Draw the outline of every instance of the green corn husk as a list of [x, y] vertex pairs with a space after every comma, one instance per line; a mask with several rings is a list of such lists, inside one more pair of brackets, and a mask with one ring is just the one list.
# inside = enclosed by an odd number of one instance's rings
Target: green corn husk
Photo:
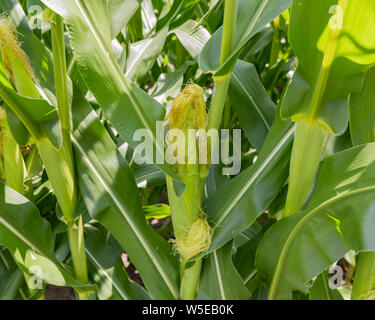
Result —
[[9, 187], [22, 194], [24, 194], [26, 190], [24, 183], [26, 175], [26, 168], [21, 149], [16, 142], [11, 133], [9, 129], [5, 114], [5, 111], [1, 108], [0, 112], [2, 120], [0, 125], [1, 127], [1, 151], [3, 159], [4, 171], [4, 179]]
[[[188, 136], [191, 129], [199, 130], [201, 129], [206, 130], [207, 120], [206, 105], [203, 96], [203, 91], [201, 87], [195, 84], [190, 84], [174, 99], [171, 110], [167, 118], [169, 121], [169, 129], [178, 129], [183, 131], [185, 139], [184, 143], [185, 151], [185, 156], [184, 163], [175, 163], [174, 169], [186, 186], [185, 192], [182, 197], [183, 203], [183, 209], [179, 203], [179, 216], [183, 210], [183, 216], [179, 224], [183, 226], [182, 230], [177, 227], [180, 231], [175, 235], [179, 237], [178, 242], [182, 243], [187, 236], [188, 232], [200, 215], [203, 192], [204, 181], [201, 177], [201, 169], [206, 170], [207, 166], [206, 164], [201, 165], [200, 163], [188, 164], [189, 153], [195, 153], [195, 158], [198, 162], [199, 156], [198, 143], [196, 143], [195, 148], [189, 147], [189, 141]], [[172, 193], [169, 198], [178, 200]], [[174, 144], [175, 140], [167, 142]], [[173, 184], [171, 184], [169, 189], [173, 189]], [[175, 210], [172, 209], [172, 219]]]

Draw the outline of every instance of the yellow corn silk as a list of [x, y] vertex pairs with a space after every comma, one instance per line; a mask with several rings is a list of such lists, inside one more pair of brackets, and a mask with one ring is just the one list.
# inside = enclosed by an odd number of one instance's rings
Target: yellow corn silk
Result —
[[207, 114], [206, 111], [206, 105], [203, 96], [203, 89], [198, 85], [194, 84], [190, 84], [173, 100], [172, 108], [168, 116], [170, 129], [179, 129], [183, 130], [188, 129], [205, 129], [206, 127]]
[[[193, 84], [189, 84], [173, 101], [171, 110], [167, 118], [169, 121], [169, 130], [175, 129], [182, 130], [184, 141], [181, 142], [174, 136], [167, 141], [169, 145], [177, 142], [177, 149], [180, 142], [183, 143], [184, 153], [184, 163], [175, 163], [174, 169], [178, 175], [185, 184], [186, 188], [179, 204], [171, 202], [172, 211], [176, 213], [171, 219], [176, 223], [181, 223], [181, 226], [174, 226], [176, 239], [173, 243], [176, 250], [180, 255], [181, 260], [185, 262], [191, 258], [207, 250], [211, 243], [211, 231], [201, 207], [206, 173], [208, 170], [208, 162], [207, 157], [202, 165], [198, 161], [202, 159], [199, 155], [199, 140], [206, 139], [207, 118], [206, 105], [204, 99], [203, 90], [199, 85]], [[200, 136], [199, 139], [194, 133], [192, 141], [189, 133], [192, 129], [197, 130]], [[195, 163], [189, 163], [189, 154], [194, 153]], [[175, 232], [182, 227], [183, 226], [182, 232]], [[195, 142], [193, 146], [190, 143]]]
[[[206, 105], [204, 99], [203, 90], [199, 85], [193, 84], [188, 84], [185, 88], [173, 101], [171, 110], [167, 118], [169, 121], [169, 130], [178, 129], [183, 132], [185, 139], [184, 144], [185, 148], [184, 157], [184, 164], [180, 163], [174, 167], [178, 175], [183, 179], [192, 174], [196, 174], [202, 171], [200, 175], [205, 177], [209, 161], [206, 153], [205, 159], [201, 165], [198, 165], [198, 161], [202, 159], [202, 155], [199, 155], [199, 143], [206, 143], [207, 116], [206, 109]], [[200, 136], [199, 140], [195, 137], [196, 140], [195, 149], [189, 148], [189, 129], [195, 129]], [[196, 162], [193, 164], [189, 164], [189, 156], [192, 152], [195, 153]], [[175, 137], [168, 141], [168, 143], [172, 143], [176, 141]]]
[[3, 60], [4, 65], [8, 73], [9, 78], [14, 82], [14, 78], [13, 71], [11, 65], [11, 60], [16, 59], [35, 81], [35, 75], [33, 70], [30, 65], [28, 58], [25, 53], [21, 48], [20, 45], [16, 39], [16, 30], [14, 26], [9, 17], [0, 17], [0, 49], [2, 54]]
[[10, 80], [12, 81], [16, 89], [20, 94], [25, 95], [31, 98], [40, 98], [40, 95], [35, 84], [38, 82], [34, 72], [31, 66], [28, 58], [16, 38], [16, 30], [12, 22], [9, 17], [3, 16], [0, 19], [0, 48], [3, 64]]
[[182, 261], [187, 261], [191, 258], [203, 252], [207, 251], [211, 244], [211, 230], [206, 219], [202, 216], [197, 219], [187, 231], [185, 236], [181, 238], [177, 238], [176, 240], [172, 242], [177, 252], [181, 255]]

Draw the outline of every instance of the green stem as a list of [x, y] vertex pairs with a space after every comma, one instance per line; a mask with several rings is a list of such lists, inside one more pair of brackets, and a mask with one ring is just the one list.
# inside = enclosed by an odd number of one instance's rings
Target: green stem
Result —
[[[209, 111], [208, 118], [208, 131], [212, 129], [219, 130], [221, 123], [226, 99], [230, 82], [230, 76], [229, 76], [216, 83], [216, 86], [213, 98], [211, 107]], [[211, 145], [215, 145], [215, 141], [211, 141]]]
[[200, 259], [195, 260], [192, 266], [184, 270], [184, 276], [182, 279], [181, 287], [180, 291], [181, 299], [186, 300], [194, 300], [196, 299], [198, 290], [201, 270], [202, 264], [202, 258], [198, 258]]
[[297, 122], [297, 128], [292, 151], [290, 167], [289, 184], [286, 205], [284, 211], [284, 217], [287, 217], [297, 213], [303, 204], [314, 182], [319, 165], [321, 155], [326, 139], [326, 134], [320, 125], [306, 120], [301, 120]]
[[[235, 30], [237, 13], [237, 0], [226, 0], [224, 10], [224, 18], [222, 40], [220, 59], [220, 64], [223, 64], [229, 57], [233, 51]], [[215, 79], [216, 83], [215, 91], [211, 107], [209, 111], [208, 118], [207, 130], [213, 129], [218, 130], [221, 124], [231, 76], [231, 71], [226, 76]], [[186, 213], [189, 220], [184, 223], [188, 225], [198, 217], [199, 213], [199, 207], [202, 201], [205, 179], [197, 175], [190, 175], [186, 184], [186, 190], [183, 199], [186, 209]], [[182, 299], [196, 299], [199, 284], [202, 262], [201, 258], [195, 261], [191, 267], [185, 269], [185, 262], [181, 261], [183, 273], [180, 293]], [[213, 145], [217, 142], [211, 139], [210, 144]]]
[[[72, 223], [68, 224], [68, 229], [69, 237], [71, 252], [75, 274], [76, 278], [83, 283], [88, 283], [87, 264], [86, 259], [83, 228], [82, 215], [78, 219], [77, 223]], [[88, 300], [90, 295], [86, 292], [83, 292], [77, 291], [80, 300]]]
[[222, 38], [222, 42], [220, 60], [220, 64], [223, 64], [226, 60], [232, 53], [234, 45], [234, 39], [236, 22], [237, 12], [237, 0], [225, 0], [224, 13], [223, 29]]
[[[237, 0], [226, 0], [224, 10], [224, 18], [222, 39], [220, 60], [220, 64], [222, 64], [228, 59], [232, 52], [234, 47], [234, 40], [235, 30], [237, 11]], [[208, 130], [213, 129], [218, 130], [220, 126], [225, 103], [230, 81], [231, 71], [225, 77], [221, 77], [217, 82], [213, 99], [212, 104], [209, 111], [208, 118]], [[211, 145], [215, 142], [211, 141]]]
[[[54, 14], [51, 25], [52, 35], [52, 47], [54, 62], [54, 73], [56, 89], [56, 93], [59, 117], [61, 124], [63, 142], [60, 150], [56, 153], [50, 153], [51, 157], [57, 156], [57, 160], [62, 160], [61, 165], [57, 168], [65, 173], [61, 178], [68, 178], [67, 184], [71, 186], [71, 192], [70, 196], [72, 205], [65, 211], [70, 213], [67, 218], [70, 245], [72, 257], [76, 278], [83, 283], [88, 283], [87, 266], [84, 239], [82, 216], [78, 218], [77, 224], [73, 223], [77, 204], [77, 193], [74, 161], [72, 144], [70, 135], [71, 131], [71, 104], [69, 97], [68, 76], [67, 72], [65, 48], [64, 27], [63, 20], [61, 16]], [[89, 297], [87, 293], [78, 292], [79, 300], [88, 300]], [[70, 200], [65, 196], [64, 201]], [[61, 181], [55, 185], [62, 184]], [[54, 176], [58, 176], [57, 172]], [[66, 203], [67, 207], [70, 204]]]
[[271, 69], [276, 63], [277, 62], [280, 49], [279, 33], [280, 19], [282, 18], [278, 17], [274, 19], [273, 23], [272, 21], [273, 31], [273, 37], [269, 65]]
[[[54, 73], [55, 77], [56, 93], [59, 117], [61, 124], [62, 131], [70, 133], [71, 125], [70, 120], [71, 119], [68, 83], [65, 50], [64, 27], [63, 20], [61, 16], [54, 14], [54, 23], [51, 24], [52, 36], [52, 47], [54, 62]], [[70, 134], [68, 136], [68, 140], [70, 140]]]
[[352, 300], [366, 300], [366, 294], [371, 291], [375, 290], [375, 252], [360, 252], [358, 258], [356, 265], [355, 274], [352, 292], [352, 297], [351, 295]]

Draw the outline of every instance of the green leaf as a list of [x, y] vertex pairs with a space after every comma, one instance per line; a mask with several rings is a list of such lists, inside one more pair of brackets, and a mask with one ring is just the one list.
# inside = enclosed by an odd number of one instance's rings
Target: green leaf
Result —
[[158, 19], [157, 24], [156, 26], [157, 30], [161, 30], [163, 28], [173, 20], [177, 15], [181, 9], [184, 3], [184, 0], [174, 0], [172, 5], [168, 12], [162, 17]]
[[251, 227], [243, 232], [238, 236], [234, 239], [234, 243], [241, 241], [245, 241], [242, 245], [238, 246], [233, 257], [233, 261], [236, 268], [239, 273], [244, 280], [245, 285], [249, 288], [251, 283], [257, 275], [257, 270], [255, 264], [255, 256], [258, 245], [267, 229], [272, 225], [272, 221], [262, 228], [258, 223], [254, 223]]
[[80, 186], [86, 206], [92, 218], [103, 224], [113, 235], [125, 250], [133, 263], [139, 271], [147, 289], [155, 299], [178, 299], [178, 267], [177, 258], [173, 256], [172, 248], [162, 237], [147, 224], [139, 199], [139, 195], [132, 171], [126, 162], [97, 116], [95, 112], [79, 93], [75, 92], [73, 104], [74, 135], [72, 139], [76, 152], [76, 161]]
[[[86, 2], [82, 0], [59, 0], [55, 1], [43, 0], [43, 2], [53, 10], [64, 17], [69, 27], [70, 38], [74, 53], [80, 72], [88, 87], [95, 97], [107, 117], [119, 133], [122, 138], [135, 148], [138, 143], [133, 140], [133, 134], [139, 129], [147, 129], [147, 138], [152, 139], [155, 152], [152, 159], [147, 159], [155, 163], [156, 156], [164, 156], [164, 149], [161, 144], [156, 141], [156, 121], [163, 120], [165, 111], [163, 107], [147, 94], [129, 82], [123, 73], [112, 52], [111, 45], [111, 30], [108, 14], [108, 9], [105, 2]], [[165, 164], [157, 164], [161, 169], [174, 178], [178, 179], [171, 168]]]
[[243, 280], [235, 268], [232, 261], [232, 249], [233, 243], [229, 242], [228, 244], [212, 253], [208, 258], [203, 260], [202, 272], [198, 294], [198, 299], [211, 300], [243, 300], [249, 298], [250, 294], [245, 285]]
[[88, 232], [85, 236], [85, 249], [89, 263], [88, 269], [90, 278], [92, 278], [98, 286], [97, 296], [101, 300], [139, 300], [150, 299], [146, 291], [139, 285], [129, 280], [121, 258], [122, 251], [120, 246], [112, 241], [108, 241], [101, 231], [94, 228], [90, 227]]
[[25, 282], [23, 272], [16, 266], [0, 274], [0, 300], [11, 300], [15, 298], [15, 297], [18, 293], [18, 291]]
[[350, 127], [351, 137], [354, 145], [357, 145], [365, 143], [369, 143], [375, 141], [375, 90], [374, 92], [375, 84], [375, 68], [371, 68], [366, 75], [363, 87], [361, 92], [352, 94], [350, 98], [349, 106], [350, 110]]
[[170, 216], [171, 215], [170, 208], [168, 205], [164, 204], [157, 204], [155, 205], [151, 205], [143, 207], [143, 209], [145, 213], [146, 219], [153, 219], [151, 218], [159, 219], [163, 219]]
[[199, 64], [201, 69], [205, 72], [211, 72], [215, 74], [215, 76], [224, 76], [231, 72], [239, 56], [249, 40], [258, 32], [270, 22], [288, 8], [291, 4], [293, 0], [256, 0], [252, 1], [244, 0], [238, 0], [237, 17], [234, 44], [234, 50], [228, 59], [220, 66], [220, 52], [222, 33], [222, 28], [218, 29], [209, 40], [205, 46], [199, 57]]
[[132, 44], [130, 45], [126, 65], [126, 72], [125, 74], [128, 79], [133, 80], [141, 78], [151, 69], [163, 48], [168, 32], [168, 28], [166, 27], [159, 31], [156, 35], [151, 38], [148, 38]]
[[150, 93], [159, 103], [164, 103], [168, 102], [168, 98], [174, 98], [181, 92], [181, 88], [183, 84], [184, 75], [188, 67], [194, 63], [191, 61], [185, 61], [181, 68], [173, 72], [165, 73], [161, 74], [155, 84]]
[[19, 267], [26, 273], [33, 275], [35, 273], [46, 282], [52, 284], [62, 286], [72, 286], [79, 290], [93, 289], [93, 286], [80, 283], [72, 276], [71, 272], [67, 270], [65, 266], [58, 261], [53, 252], [53, 241], [51, 229], [47, 221], [40, 217], [39, 210], [24, 197], [12, 189], [0, 182], [0, 243], [7, 247], [10, 251]]
[[203, 27], [198, 25], [196, 21], [192, 20], [188, 20], [182, 25], [172, 30], [175, 34], [180, 42], [193, 58], [196, 59], [209, 39], [210, 35], [208, 31]]
[[120, 32], [123, 27], [128, 23], [131, 18], [135, 13], [139, 7], [139, 0], [107, 0], [109, 12], [111, 19], [111, 32], [112, 38], [115, 38]]
[[267, 94], [259, 78], [258, 74], [254, 65], [244, 61], [239, 60], [236, 64], [232, 74], [229, 90], [229, 95], [230, 101], [240, 121], [241, 126], [249, 140], [256, 149], [260, 150], [262, 147], [273, 122], [275, 116], [276, 106]]
[[224, 244], [252, 225], [259, 216], [280, 192], [288, 176], [289, 161], [295, 128], [292, 123], [283, 121], [278, 117], [275, 121], [272, 127], [262, 150], [255, 164], [246, 169], [207, 198], [204, 207], [207, 213], [213, 229], [212, 245], [208, 252], [211, 252]]
[[356, 147], [337, 154], [327, 159], [323, 165], [317, 187], [309, 205], [304, 211], [293, 216], [282, 220], [272, 226], [266, 233], [258, 249], [256, 261], [258, 269], [261, 271], [270, 287], [269, 298], [274, 299], [290, 298], [292, 290], [306, 291], [306, 283], [344, 255], [350, 250], [361, 251], [375, 251], [375, 235], [373, 231], [375, 227], [374, 207], [375, 203], [375, 143]]
[[[62, 143], [60, 123], [58, 117], [57, 110], [46, 101], [44, 100], [28, 98], [17, 93], [13, 88], [9, 81], [0, 57], [0, 95], [6, 104], [12, 111], [8, 122], [12, 132], [15, 128], [19, 128], [19, 121], [13, 117], [16, 115], [22, 122], [32, 136], [34, 140], [39, 142], [46, 141], [58, 149]], [[16, 133], [15, 136], [19, 144], [24, 145], [28, 143], [27, 139], [28, 135], [20, 135]], [[12, 125], [13, 121], [15, 125]]]
[[133, 171], [137, 186], [140, 188], [155, 187], [164, 185], [166, 181], [165, 176], [165, 174], [159, 169], [153, 165], [146, 165], [148, 164], [138, 165], [133, 163], [131, 167]]
[[209, 10], [202, 16], [198, 22], [196, 27], [198, 27], [200, 26], [209, 19], [209, 17], [219, 9], [224, 2], [224, 0], [212, 0], [210, 3]]
[[[375, 3], [370, 0], [351, 1], [345, 0], [319, 0], [315, 1], [303, 0], [296, 0], [293, 4], [290, 25], [289, 41], [298, 58], [298, 67], [288, 88], [281, 109], [282, 117], [296, 121], [304, 119], [316, 122], [332, 133], [340, 134], [345, 131], [348, 121], [348, 95], [361, 89], [365, 73], [371, 64], [375, 62], [375, 35], [372, 22], [375, 18]], [[338, 6], [335, 13], [334, 6]]]
[[344, 300], [343, 297], [337, 289], [334, 289], [330, 288], [329, 284], [329, 280], [327, 271], [325, 271], [316, 278], [310, 290], [309, 295], [310, 300]]

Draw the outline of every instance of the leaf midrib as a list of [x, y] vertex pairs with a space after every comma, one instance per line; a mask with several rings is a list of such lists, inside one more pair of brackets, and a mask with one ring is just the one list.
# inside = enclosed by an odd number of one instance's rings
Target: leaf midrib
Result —
[[135, 225], [129, 217], [126, 209], [122, 206], [121, 201], [111, 190], [111, 189], [107, 184], [104, 179], [97, 170], [95, 166], [91, 161], [86, 152], [72, 134], [71, 137], [73, 143], [77, 147], [83, 158], [94, 174], [100, 182], [124, 217], [138, 239], [142, 245], [149, 257], [151, 261], [154, 265], [170, 291], [177, 300], [178, 296], [178, 291], [173, 284], [173, 282], [169, 279], [168, 274], [159, 263], [148, 246], [146, 241], [138, 230], [137, 226]]
[[269, 130], [270, 129], [270, 125], [265, 117], [262, 113], [257, 104], [251, 95], [249, 94], [244, 86], [235, 73], [234, 71], [232, 74], [232, 78], [237, 82], [243, 91], [249, 99], [253, 104], [257, 113], [267, 129]]
[[[330, 31], [328, 39], [328, 46], [324, 53], [322, 63], [316, 83], [313, 93], [309, 110], [310, 112], [309, 118], [312, 122], [319, 110], [326, 88], [331, 70], [332, 65], [335, 58], [336, 53], [338, 44], [338, 39], [341, 32], [341, 29], [337, 27], [336, 29]], [[345, 15], [345, 9], [349, 0], [338, 0], [338, 6], [342, 8]], [[328, 29], [330, 27], [327, 25]]]
[[151, 133], [151, 137], [154, 145], [159, 149], [154, 137], [152, 133], [153, 132], [146, 119], [144, 115], [137, 105], [139, 105], [138, 100], [133, 96], [132, 91], [130, 85], [123, 74], [119, 72], [119, 68], [111, 52], [106, 46], [101, 38], [100, 34], [96, 29], [89, 16], [89, 15], [81, 5], [79, 0], [73, 0], [78, 8], [83, 18], [90, 30], [98, 44], [104, 56], [108, 58], [107, 60], [114, 76], [116, 77], [122, 88], [128, 95], [128, 97], [132, 104], [139, 118], [145, 127], [147, 132]]
[[105, 276], [109, 281], [115, 288], [124, 300], [130, 300], [131, 298], [127, 296], [126, 292], [123, 292], [119, 285], [116, 282], [107, 272], [103, 266], [100, 263], [93, 255], [87, 247], [86, 246], [85, 250], [88, 255], [95, 265], [103, 272]]
[[222, 300], [226, 300], [226, 296], [223, 283], [220, 267], [220, 264], [219, 264], [216, 251], [215, 251], [211, 254], [213, 254], [214, 262], [215, 267], [217, 276], [219, 289], [220, 295], [222, 299]]
[[259, 168], [255, 172], [245, 185], [232, 201], [226, 208], [222, 215], [215, 222], [215, 227], [213, 227], [213, 232], [228, 215], [232, 209], [233, 209], [250, 187], [256, 180], [273, 159], [276, 154], [280, 151], [288, 139], [294, 134], [296, 127], [295, 123], [283, 136], [283, 137], [268, 156]]

